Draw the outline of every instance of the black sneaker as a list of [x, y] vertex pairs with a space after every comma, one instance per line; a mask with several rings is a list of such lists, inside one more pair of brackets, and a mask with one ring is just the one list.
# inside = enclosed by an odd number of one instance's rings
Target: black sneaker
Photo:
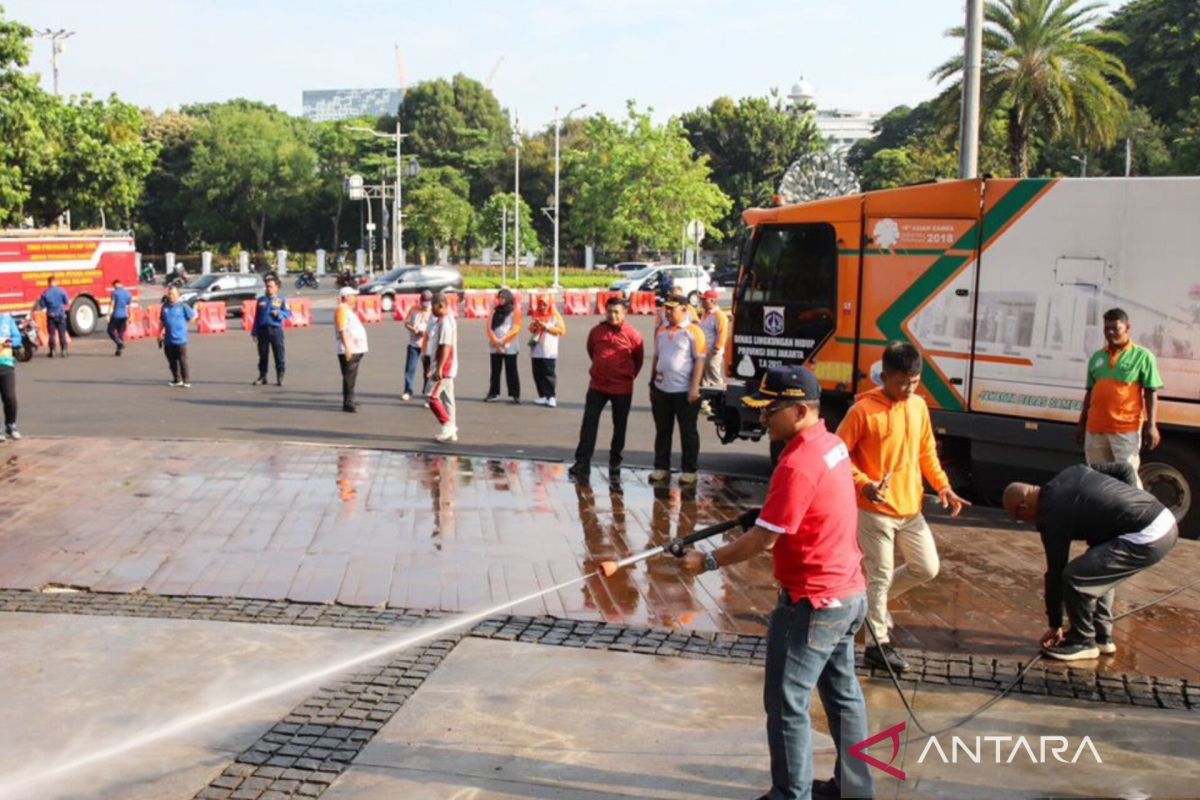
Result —
[[482, 402], [488, 403], [493, 402], [499, 399], [499, 395], [486, 395]]
[[891, 671], [899, 673], [909, 669], [909, 664], [888, 642], [878, 646], [871, 645], [864, 649], [864, 660], [869, 665], [885, 672], [891, 667]]
[[357, 413], [357, 406], [348, 404], [343, 406], [342, 410], [347, 413]]
[[1088, 660], [1098, 658], [1101, 652], [1097, 645], [1094, 641], [1064, 641], [1058, 645], [1043, 648], [1042, 652], [1047, 657], [1062, 661]]
[[831, 778], [827, 780], [818, 780], [814, 779], [812, 783], [811, 797], [815, 800], [840, 800], [841, 794], [836, 778]]
[[253, 381], [251, 385], [267, 385], [267, 379], [265, 375], [261, 375]]

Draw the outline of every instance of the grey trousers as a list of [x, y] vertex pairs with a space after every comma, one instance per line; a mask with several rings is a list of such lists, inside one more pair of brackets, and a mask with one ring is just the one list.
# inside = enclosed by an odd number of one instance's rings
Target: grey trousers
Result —
[[1063, 572], [1065, 610], [1071, 624], [1068, 639], [1073, 642], [1112, 641], [1113, 611], [1116, 585], [1163, 559], [1174, 545], [1178, 536], [1178, 527], [1173, 527], [1168, 533], [1149, 544], [1133, 544], [1119, 537], [1089, 548], [1085, 553], [1068, 563]]

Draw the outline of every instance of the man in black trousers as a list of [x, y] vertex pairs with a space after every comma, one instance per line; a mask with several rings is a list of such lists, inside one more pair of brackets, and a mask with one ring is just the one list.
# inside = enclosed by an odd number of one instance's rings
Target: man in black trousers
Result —
[[[1046, 555], [1045, 600], [1049, 627], [1040, 640], [1045, 656], [1064, 661], [1091, 659], [1117, 652], [1113, 636], [1113, 609], [1116, 585], [1162, 560], [1175, 544], [1179, 533], [1173, 514], [1152, 495], [1136, 487], [1137, 476], [1129, 462], [1070, 466], [1041, 487], [1015, 482], [1006, 488], [1003, 498], [1005, 510], [1018, 521], [1037, 525]], [[1088, 551], [1070, 561], [1071, 541], [1087, 541]], [[1063, 633], [1064, 608], [1071, 627]]]
[[273, 352], [276, 374], [276, 384], [282, 387], [286, 368], [285, 355], [284, 324], [293, 316], [285, 298], [279, 294], [278, 279], [272, 274], [265, 280], [266, 294], [257, 299], [252, 334], [257, 343], [258, 355], [258, 378], [254, 381], [254, 385], [266, 385], [269, 357]]

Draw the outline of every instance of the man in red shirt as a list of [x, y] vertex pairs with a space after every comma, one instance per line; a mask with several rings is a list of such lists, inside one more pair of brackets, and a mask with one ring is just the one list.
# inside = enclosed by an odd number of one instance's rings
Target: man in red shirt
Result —
[[642, 368], [644, 359], [644, 344], [642, 336], [626, 321], [627, 301], [621, 297], [612, 297], [606, 303], [606, 320], [598, 324], [590, 331], [587, 341], [587, 351], [592, 363], [583, 419], [574, 463], [568, 472], [572, 479], [580, 483], [588, 480], [601, 415], [605, 405], [612, 402], [613, 431], [609, 454], [609, 479], [618, 478], [626, 436], [626, 427], [632, 399], [634, 381]]
[[[759, 410], [772, 442], [786, 443], [770, 481], [766, 501], [755, 522], [742, 536], [711, 552], [688, 551], [680, 567], [691, 575], [738, 563], [770, 550], [774, 556], [774, 573], [781, 586], [780, 600], [769, 620], [764, 695], [773, 788], [759, 800], [873, 796], [873, 786], [866, 762], [848, 756], [850, 747], [868, 737], [866, 703], [855, 673], [854, 636], [865, 621], [866, 600], [857, 535], [857, 502], [849, 453], [842, 439], [827, 430], [819, 415], [820, 386], [814, 373], [801, 367], [774, 367], [765, 373], [756, 391], [742, 401]], [[833, 779], [814, 782], [809, 710], [812, 689], [819, 691], [838, 754]]]

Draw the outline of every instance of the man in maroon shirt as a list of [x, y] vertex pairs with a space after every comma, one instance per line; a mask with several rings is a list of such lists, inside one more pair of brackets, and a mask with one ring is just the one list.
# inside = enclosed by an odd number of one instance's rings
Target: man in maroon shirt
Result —
[[587, 481], [590, 475], [590, 464], [594, 451], [600, 418], [605, 405], [612, 402], [613, 431], [609, 454], [609, 479], [618, 478], [625, 444], [627, 421], [631, 405], [634, 382], [643, 365], [644, 357], [643, 337], [626, 321], [627, 301], [621, 297], [612, 297], [606, 303], [606, 320], [598, 324], [590, 331], [587, 341], [587, 351], [592, 363], [583, 419], [574, 464], [567, 472], [577, 482]]
[[[769, 368], [756, 390], [742, 401], [759, 410], [772, 442], [787, 443], [770, 480], [766, 501], [752, 527], [735, 540], [711, 552], [689, 551], [682, 559], [681, 568], [692, 575], [738, 563], [770, 550], [774, 556], [774, 573], [782, 588], [778, 603], [769, 620], [764, 695], [773, 787], [759, 800], [789, 800], [812, 797], [871, 797], [874, 790], [866, 762], [848, 756], [850, 747], [868, 737], [865, 701], [855, 673], [854, 635], [863, 624], [866, 610], [865, 587], [857, 538], [857, 505], [849, 452], [840, 438], [829, 432], [818, 415], [820, 387], [814, 373], [801, 367]], [[812, 689], [819, 691], [838, 754], [833, 779], [814, 782], [809, 710]]]

